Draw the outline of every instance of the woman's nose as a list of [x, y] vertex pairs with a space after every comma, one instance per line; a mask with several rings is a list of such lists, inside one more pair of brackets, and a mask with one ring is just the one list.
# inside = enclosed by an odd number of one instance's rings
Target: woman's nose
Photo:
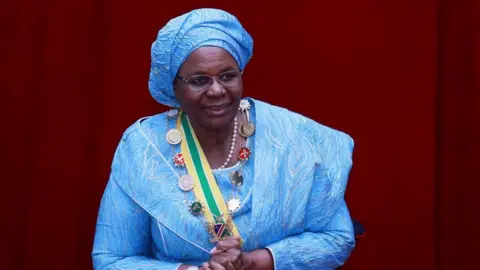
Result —
[[226, 91], [223, 85], [219, 83], [217, 79], [215, 78], [213, 78], [213, 80], [207, 92], [208, 95], [213, 96], [220, 96], [224, 95]]

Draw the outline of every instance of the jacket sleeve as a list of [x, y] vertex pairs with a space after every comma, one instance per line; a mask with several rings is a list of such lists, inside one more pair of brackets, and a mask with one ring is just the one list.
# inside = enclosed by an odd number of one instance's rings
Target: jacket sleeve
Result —
[[[116, 177], [127, 177], [126, 172], [121, 173], [112, 173], [105, 190], [102, 198], [98, 215], [92, 255], [94, 270], [132, 269], [136, 269], [140, 270], [147, 269], [151, 270], [158, 269], [172, 270], [177, 269], [180, 263], [171, 261], [164, 261], [153, 258], [152, 253], [152, 247], [153, 243], [150, 229], [151, 223], [151, 216], [142, 208], [129, 196], [124, 191], [117, 181]], [[124, 163], [131, 163], [129, 151], [128, 141], [123, 139], [116, 151], [112, 167], [119, 171]]]
[[273, 256], [275, 269], [335, 269], [345, 263], [355, 245], [353, 226], [347, 206], [344, 199], [344, 195], [352, 163], [353, 140], [346, 134], [326, 128], [320, 127], [313, 132], [312, 143], [318, 153], [312, 188], [306, 209], [305, 226], [305, 231], [299, 234], [285, 238], [266, 247]]
[[150, 216], [129, 197], [123, 191], [117, 184], [115, 179], [111, 177], [107, 185], [101, 204], [98, 217], [92, 255], [94, 268], [96, 270], [131, 269], [173, 269], [177, 269], [180, 263], [161, 261], [153, 258], [151, 253], [152, 243], [150, 229]]

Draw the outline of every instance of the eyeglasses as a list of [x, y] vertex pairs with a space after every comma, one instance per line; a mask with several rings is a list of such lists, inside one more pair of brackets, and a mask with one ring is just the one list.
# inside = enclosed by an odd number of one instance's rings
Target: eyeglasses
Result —
[[201, 91], [206, 89], [213, 84], [213, 80], [216, 79], [218, 83], [225, 87], [235, 87], [239, 85], [241, 81], [241, 77], [243, 72], [236, 70], [232, 70], [221, 73], [217, 76], [201, 75], [193, 75], [187, 78], [184, 78], [180, 76], [176, 76], [179, 80], [186, 84], [194, 91]]

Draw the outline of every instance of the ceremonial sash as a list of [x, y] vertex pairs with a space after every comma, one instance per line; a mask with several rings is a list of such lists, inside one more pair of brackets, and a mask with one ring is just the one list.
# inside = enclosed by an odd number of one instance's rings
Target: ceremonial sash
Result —
[[193, 189], [196, 199], [203, 205], [203, 214], [209, 226], [209, 231], [215, 237], [211, 240], [217, 241], [227, 236], [240, 236], [239, 232], [230, 216], [224, 200], [205, 155], [190, 123], [185, 113], [181, 112], [180, 116], [177, 120], [177, 129], [182, 131], [181, 152], [183, 156], [188, 173], [194, 179], [194, 185]]

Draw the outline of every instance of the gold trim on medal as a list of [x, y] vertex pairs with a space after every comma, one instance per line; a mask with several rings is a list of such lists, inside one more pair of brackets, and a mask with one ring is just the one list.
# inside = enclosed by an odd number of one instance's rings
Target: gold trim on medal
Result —
[[174, 145], [178, 144], [182, 141], [182, 137], [181, 132], [177, 129], [174, 128], [169, 130], [166, 135], [166, 139], [168, 143]]

